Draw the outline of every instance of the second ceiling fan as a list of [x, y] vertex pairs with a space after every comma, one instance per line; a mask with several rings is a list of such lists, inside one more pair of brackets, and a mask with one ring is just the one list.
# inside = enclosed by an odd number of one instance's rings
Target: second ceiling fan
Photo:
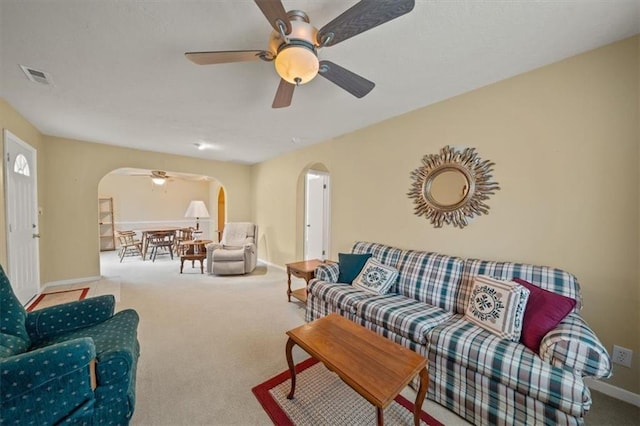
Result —
[[276, 71], [281, 78], [272, 106], [274, 109], [290, 106], [295, 87], [308, 82], [318, 75], [322, 76], [358, 98], [365, 96], [375, 87], [374, 83], [332, 62], [318, 59], [317, 50], [323, 47], [329, 47], [409, 12], [414, 8], [414, 0], [362, 0], [324, 26], [319, 30], [311, 24], [306, 13], [300, 10], [293, 10], [286, 12], [281, 0], [254, 0], [274, 30], [270, 36], [267, 50], [250, 50], [195, 52], [185, 53], [186, 57], [196, 64], [204, 65], [261, 60], [274, 63]]

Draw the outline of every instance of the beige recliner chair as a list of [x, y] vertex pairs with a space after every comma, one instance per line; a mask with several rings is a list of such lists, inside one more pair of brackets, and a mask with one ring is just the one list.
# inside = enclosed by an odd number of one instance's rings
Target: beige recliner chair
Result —
[[222, 236], [221, 242], [217, 243], [211, 243], [206, 246], [207, 250], [207, 272], [211, 274], [220, 275], [234, 275], [250, 273], [255, 269], [257, 262], [257, 244], [258, 226], [252, 223], [242, 222], [236, 223], [226, 223]]

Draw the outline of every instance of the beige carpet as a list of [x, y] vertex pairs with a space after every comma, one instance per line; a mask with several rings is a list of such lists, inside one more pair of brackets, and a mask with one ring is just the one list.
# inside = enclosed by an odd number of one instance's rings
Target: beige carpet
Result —
[[[260, 265], [251, 275], [234, 277], [208, 276], [186, 264], [183, 275], [179, 273], [179, 261], [163, 257], [153, 262], [127, 258], [120, 264], [115, 252], [102, 252], [101, 259], [103, 280], [91, 286], [97, 288], [119, 291], [118, 310], [131, 307], [139, 312], [141, 319], [139, 330], [141, 349], [137, 380], [137, 406], [131, 425], [270, 425], [271, 421], [251, 392], [252, 387], [287, 369], [285, 355], [286, 331], [304, 323], [304, 306], [296, 302], [287, 303], [286, 294], [286, 274], [282, 269]], [[439, 405], [427, 400], [422, 409], [448, 426], [469, 424]], [[612, 416], [595, 403], [587, 419], [587, 425], [603, 424]], [[309, 356], [296, 346], [293, 354], [296, 364]], [[402, 394], [412, 402], [415, 398], [415, 393], [408, 387]], [[304, 281], [293, 278], [295, 288], [303, 285]], [[625, 411], [616, 405], [617, 413]]]

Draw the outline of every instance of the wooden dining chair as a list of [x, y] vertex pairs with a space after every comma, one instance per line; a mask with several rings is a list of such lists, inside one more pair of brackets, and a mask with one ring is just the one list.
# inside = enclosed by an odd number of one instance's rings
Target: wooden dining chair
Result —
[[178, 255], [185, 254], [181, 252], [184, 251], [184, 247], [180, 246], [182, 242], [192, 240], [193, 238], [193, 234], [194, 228], [190, 227], [182, 228], [177, 230], [175, 235], [174, 248], [174, 252]]
[[175, 235], [175, 231], [161, 231], [159, 232], [149, 233], [147, 237], [148, 239], [148, 250], [150, 250], [150, 257], [153, 262], [156, 257], [161, 250], [166, 250], [173, 260], [173, 254]]
[[140, 240], [135, 240], [135, 231], [126, 231], [117, 231], [117, 235], [120, 245], [120, 249], [118, 253], [120, 258], [120, 262], [122, 262], [125, 256], [142, 256], [142, 244]]

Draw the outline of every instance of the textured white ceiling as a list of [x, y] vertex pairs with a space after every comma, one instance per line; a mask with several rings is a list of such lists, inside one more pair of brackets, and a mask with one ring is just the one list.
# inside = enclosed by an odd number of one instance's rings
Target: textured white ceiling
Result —
[[[271, 105], [279, 80], [271, 63], [260, 62], [197, 66], [185, 59], [185, 51], [265, 49], [271, 27], [252, 0], [0, 0], [0, 95], [45, 134], [161, 152], [251, 164], [359, 129], [368, 125], [639, 33], [640, 29], [640, 0], [491, 0], [417, 0], [413, 12], [341, 43], [319, 51], [319, 59], [328, 59], [377, 83], [371, 94], [359, 100], [321, 77], [296, 89], [290, 108], [274, 110]], [[357, 2], [332, 0], [283, 0], [285, 8], [306, 10], [313, 24], [319, 28]], [[28, 80], [18, 65], [26, 65], [52, 74], [53, 86], [42, 86]], [[207, 142], [216, 149], [198, 150], [194, 143]]]

